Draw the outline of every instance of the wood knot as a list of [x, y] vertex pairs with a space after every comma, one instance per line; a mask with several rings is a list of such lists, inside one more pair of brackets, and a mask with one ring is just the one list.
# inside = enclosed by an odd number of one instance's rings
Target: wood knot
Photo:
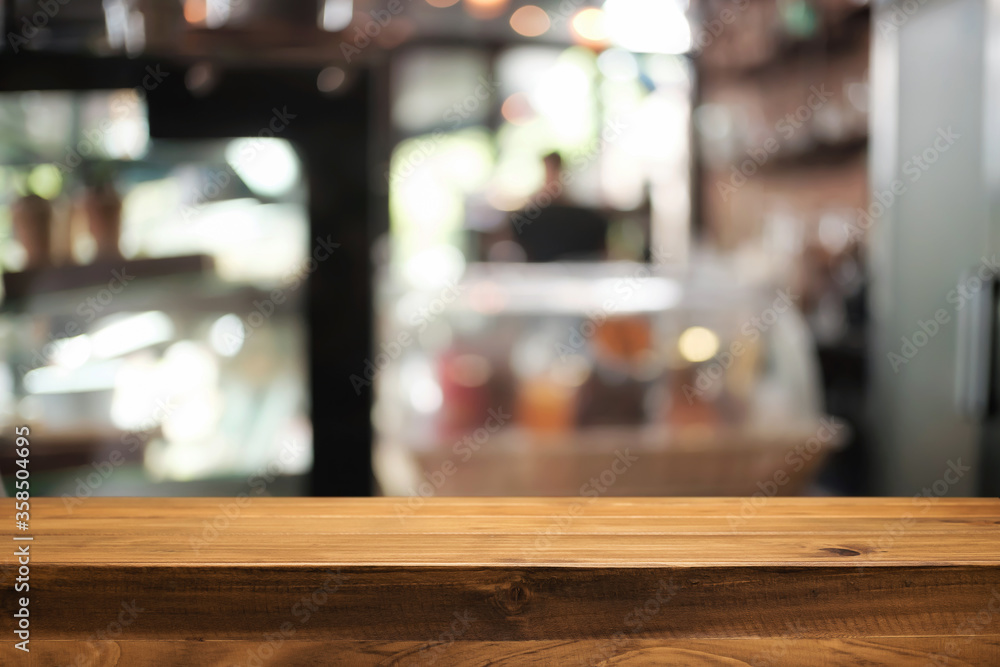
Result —
[[530, 592], [523, 582], [514, 582], [500, 592], [497, 598], [498, 604], [505, 613], [509, 615], [521, 614], [531, 597]]
[[821, 550], [832, 554], [841, 556], [850, 557], [860, 556], [862, 554], [858, 551], [853, 549], [837, 547], [829, 547], [827, 548], [821, 548]]

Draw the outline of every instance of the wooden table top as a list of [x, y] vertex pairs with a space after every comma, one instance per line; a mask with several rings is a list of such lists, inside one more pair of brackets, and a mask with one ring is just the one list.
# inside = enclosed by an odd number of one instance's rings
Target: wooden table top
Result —
[[109, 566], [176, 565], [496, 566], [501, 565], [618, 567], [683, 566], [779, 566], [1000, 565], [1000, 499], [823, 498], [769, 499], [646, 498], [610, 499], [585, 497], [533, 499], [393, 498], [349, 499], [282, 498], [233, 499], [201, 498], [92, 498], [70, 506], [58, 499], [33, 499], [32, 526], [42, 564]]
[[[231, 499], [129, 498], [33, 499], [31, 506], [31, 603], [37, 664], [70, 664], [82, 654], [93, 664], [153, 664], [141, 656], [156, 655], [158, 664], [253, 665], [265, 646], [285, 657], [261, 664], [328, 664], [331, 653], [348, 657], [343, 664], [860, 664], [925, 664], [943, 654], [951, 665], [1000, 664], [1000, 499], [708, 498], [307, 499], [257, 498]], [[0, 607], [8, 620], [15, 609], [11, 556], [5, 556]], [[0, 646], [2, 664], [27, 664], [7, 641]], [[119, 628], [123, 604], [143, 609]], [[273, 633], [291, 633], [274, 646]], [[13, 499], [1, 501], [13, 517]], [[7, 544], [18, 535], [5, 527]]]

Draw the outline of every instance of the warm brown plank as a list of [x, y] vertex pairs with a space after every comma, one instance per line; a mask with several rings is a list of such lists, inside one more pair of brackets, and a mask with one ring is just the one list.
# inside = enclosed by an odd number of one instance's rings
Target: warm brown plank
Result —
[[[396, 507], [413, 507], [425, 514], [445, 516], [492, 515], [534, 516], [551, 514], [554, 508], [562, 508], [583, 503], [591, 514], [621, 516], [714, 516], [738, 512], [749, 504], [759, 516], [806, 516], [893, 517], [907, 511], [929, 516], [997, 516], [997, 498], [862, 498], [846, 497], [824, 498], [670, 498], [668, 503], [661, 498], [601, 498], [597, 503], [593, 497], [512, 498], [338, 498], [336, 503], [317, 498], [264, 498], [250, 494], [246, 514], [261, 516], [297, 516], [301, 510], [320, 516], [396, 516]], [[75, 508], [94, 505], [106, 516], [202, 514], [206, 506], [215, 508], [235, 502], [228, 498], [164, 498], [150, 499], [80, 498], [75, 500], [51, 499], [33, 509], [41, 516], [75, 516]]]
[[611, 567], [726, 564], [880, 566], [894, 564], [995, 564], [1000, 548], [1000, 500], [996, 499], [793, 499], [771, 498], [754, 506], [748, 499], [423, 499], [414, 507], [405, 499], [206, 499], [91, 499], [70, 503], [52, 498], [34, 502], [33, 528], [40, 541], [45, 538], [47, 563], [119, 564], [105, 547], [105, 537], [127, 552], [129, 565], [170, 564], [184, 558], [193, 563], [237, 564], [250, 559], [257, 564], [414, 565], [479, 565], [493, 562], [510, 565], [603, 565]]
[[[986, 517], [945, 518], [941, 517], [913, 517], [903, 524], [901, 519], [831, 517], [820, 521], [795, 517], [767, 517], [763, 519], [731, 517], [665, 517], [652, 520], [636, 517], [596, 517], [582, 513], [541, 517], [479, 516], [464, 518], [414, 515], [394, 520], [390, 517], [320, 517], [306, 523], [289, 517], [229, 516], [206, 517], [211, 522], [240, 534], [329, 535], [369, 534], [374, 520], [380, 534], [515, 535], [533, 535], [558, 526], [561, 534], [610, 535], [726, 535], [766, 534], [783, 535], [792, 532], [812, 535], [885, 533], [902, 524], [906, 532], [958, 535], [963, 533], [988, 539], [1000, 529], [1000, 524]], [[45, 519], [36, 523], [35, 536], [46, 536], [119, 534], [122, 521], [132, 522], [129, 532], [134, 535], [159, 535], [166, 531], [182, 532], [190, 529], [190, 520], [168, 517], [148, 519], [140, 523], [127, 517], [103, 518], [79, 517]], [[275, 526], [277, 520], [285, 521], [283, 525]]]
[[[160, 535], [60, 535], [42, 550], [42, 562], [64, 566], [95, 564], [114, 567], [193, 565], [239, 566], [248, 562], [277, 566], [384, 566], [413, 567], [425, 565], [451, 567], [502, 566], [527, 567], [676, 567], [700, 565], [769, 567], [792, 566], [826, 566], [852, 569], [861, 567], [978, 565], [997, 566], [995, 553], [986, 553], [984, 547], [996, 546], [996, 534], [971, 539], [967, 531], [950, 535], [907, 532], [879, 548], [882, 533], [836, 534], [799, 534], [792, 541], [787, 534], [630, 535], [530, 534], [363, 534], [341, 535], [274, 533], [242, 533], [230, 529], [203, 543], [194, 531], [183, 539], [167, 541]], [[94, 543], [99, 538], [102, 543], [113, 542], [115, 550], [134, 555], [128, 564], [94, 556]]]
[[[98, 637], [118, 617], [124, 603], [141, 609], [127, 629], [129, 639], [242, 639], [289, 622], [300, 639], [429, 640], [448, 630], [458, 613], [476, 620], [463, 630], [463, 639], [528, 640], [606, 638], [638, 628], [643, 636], [677, 638], [780, 636], [792, 629], [807, 637], [907, 636], [963, 634], [963, 623], [1000, 598], [1000, 572], [974, 567], [910, 568], [772, 568], [750, 567], [655, 568], [443, 568], [372, 568], [242, 567], [235, 568], [175, 567], [113, 569], [105, 567], [40, 567], [32, 573], [33, 613], [46, 620], [37, 630], [38, 639]], [[980, 633], [1000, 635], [1000, 612], [983, 624]], [[4, 614], [13, 601], [5, 592]]]

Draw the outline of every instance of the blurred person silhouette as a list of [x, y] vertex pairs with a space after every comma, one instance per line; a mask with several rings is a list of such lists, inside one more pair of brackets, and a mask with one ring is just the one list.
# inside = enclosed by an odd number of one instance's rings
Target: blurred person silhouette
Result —
[[82, 197], [82, 208], [88, 222], [89, 231], [96, 244], [95, 262], [119, 261], [123, 258], [119, 245], [121, 230], [122, 201], [111, 180], [104, 180], [86, 187]]
[[51, 230], [53, 211], [51, 203], [42, 197], [35, 194], [30, 194], [16, 199], [11, 208], [12, 223], [14, 235], [26, 252], [25, 270], [43, 268], [51, 266]]
[[541, 189], [530, 198], [530, 204], [510, 217], [511, 236], [524, 250], [527, 262], [545, 262], [575, 260], [600, 260], [605, 258], [607, 241], [608, 220], [598, 212], [571, 204], [565, 198], [565, 187], [563, 177], [563, 159], [557, 151], [544, 155], [545, 181]]

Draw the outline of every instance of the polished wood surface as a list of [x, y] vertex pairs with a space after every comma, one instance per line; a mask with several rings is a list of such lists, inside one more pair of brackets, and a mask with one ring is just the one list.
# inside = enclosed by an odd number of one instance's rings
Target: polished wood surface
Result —
[[[30, 657], [14, 649], [10, 638], [0, 645], [1, 664], [77, 665], [574, 664], [780, 665], [895, 664], [1000, 665], [1000, 499], [785, 499], [781, 498], [713, 499], [510, 498], [506, 499], [248, 499], [37, 499], [32, 501], [31, 606], [33, 625]], [[3, 558], [2, 611], [9, 623], [16, 606], [10, 555]]]

